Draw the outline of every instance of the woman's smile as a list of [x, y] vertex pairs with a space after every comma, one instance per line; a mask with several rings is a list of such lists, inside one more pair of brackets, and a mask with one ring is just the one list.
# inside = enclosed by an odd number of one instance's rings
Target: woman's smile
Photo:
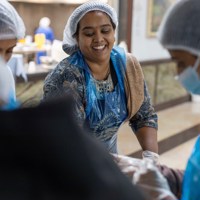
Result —
[[101, 51], [105, 49], [106, 45], [99, 45], [101, 46], [96, 46], [92, 47], [93, 49], [97, 51]]
[[93, 11], [88, 13], [80, 20], [79, 25], [79, 29], [78, 33], [77, 38], [78, 45], [87, 62], [100, 63], [109, 63], [110, 57], [110, 53], [113, 47], [115, 40], [115, 31], [113, 27], [110, 19], [108, 15], [103, 12], [97, 11]]

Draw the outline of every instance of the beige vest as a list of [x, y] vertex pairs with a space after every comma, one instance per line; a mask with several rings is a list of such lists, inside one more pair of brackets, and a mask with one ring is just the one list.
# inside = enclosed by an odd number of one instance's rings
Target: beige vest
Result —
[[140, 108], [144, 100], [144, 77], [141, 66], [140, 65], [136, 58], [131, 54], [129, 53], [127, 53], [127, 64], [126, 69], [125, 78], [124, 82], [126, 95], [127, 99], [127, 102], [128, 116], [126, 121], [132, 118], [137, 112]]

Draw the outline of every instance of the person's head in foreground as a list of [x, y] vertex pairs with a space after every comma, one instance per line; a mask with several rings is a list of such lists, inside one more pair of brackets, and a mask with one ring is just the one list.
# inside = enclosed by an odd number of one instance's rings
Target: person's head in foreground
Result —
[[21, 18], [18, 14], [13, 6], [6, 0], [1, 0], [0, 3], [0, 54], [6, 62], [9, 60], [12, 54], [13, 48], [16, 46], [17, 40], [23, 38], [25, 34], [25, 27], [23, 22]]
[[158, 38], [160, 42], [169, 52], [173, 60], [177, 61], [178, 75], [178, 79], [185, 89], [194, 94], [200, 94], [200, 19], [200, 0], [181, 0], [176, 3], [169, 9], [162, 22], [158, 34]]
[[[99, 1], [88, 1], [87, 3], [83, 4], [76, 9], [72, 14], [68, 20], [67, 24], [64, 31], [63, 48], [66, 53], [70, 55], [79, 49], [80, 49], [83, 55], [85, 56], [86, 60], [105, 59], [105, 58], [110, 59], [110, 53], [115, 41], [115, 30], [118, 23], [116, 11], [112, 7], [107, 4], [103, 3]], [[100, 53], [103, 49], [105, 53], [99, 57]]]

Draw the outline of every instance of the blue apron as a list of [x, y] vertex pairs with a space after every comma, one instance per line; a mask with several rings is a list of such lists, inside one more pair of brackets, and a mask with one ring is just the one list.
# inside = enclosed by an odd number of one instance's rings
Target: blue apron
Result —
[[117, 78], [117, 83], [114, 88], [112, 92], [106, 92], [100, 93], [97, 90], [89, 69], [80, 51], [75, 54], [74, 56], [69, 59], [71, 63], [75, 64], [78, 67], [84, 69], [85, 78], [86, 84], [86, 92], [87, 104], [85, 109], [86, 115], [86, 122], [91, 130], [91, 134], [103, 143], [111, 153], [117, 153], [117, 132], [120, 126], [127, 117], [127, 105], [125, 92], [123, 83], [123, 79], [125, 71], [126, 64], [125, 63], [126, 57], [124, 51], [120, 48], [117, 47], [112, 50], [111, 54], [111, 58], [112, 62]]
[[118, 83], [117, 83], [112, 92], [107, 92], [99, 93], [96, 88], [94, 82], [92, 81], [93, 79], [90, 74], [87, 73], [86, 78], [86, 83], [88, 84], [87, 88], [88, 98], [88, 102], [86, 108], [86, 116], [87, 124], [89, 124], [89, 126], [93, 135], [105, 145], [109, 151], [113, 153], [117, 153], [117, 132], [120, 126], [127, 116], [127, 114], [126, 99], [124, 94], [121, 90]]

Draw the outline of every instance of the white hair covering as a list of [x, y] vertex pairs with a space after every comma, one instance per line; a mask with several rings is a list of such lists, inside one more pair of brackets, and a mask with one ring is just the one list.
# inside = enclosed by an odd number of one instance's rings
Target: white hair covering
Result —
[[20, 39], [24, 37], [25, 35], [25, 27], [23, 21], [13, 6], [6, 0], [0, 0], [0, 40], [13, 39]]
[[158, 39], [163, 46], [165, 48], [171, 50], [184, 50], [196, 55], [200, 55], [200, 0], [182, 0], [177, 2], [167, 11], [167, 12], [159, 28], [158, 33]]
[[101, 11], [105, 13], [110, 17], [112, 21], [115, 25], [117, 28], [118, 23], [117, 14], [115, 10], [109, 5], [100, 1], [93, 1], [91, 0], [87, 2], [76, 8], [73, 12], [69, 18], [64, 30], [63, 37], [63, 49], [66, 53], [70, 55], [76, 51], [78, 50], [77, 42], [75, 38], [74, 39], [74, 34], [75, 34], [77, 30], [77, 26], [79, 22], [83, 17], [86, 14], [91, 11]]
[[39, 26], [44, 27], [49, 27], [49, 26], [51, 22], [51, 21], [48, 17], [44, 17], [40, 19]]

